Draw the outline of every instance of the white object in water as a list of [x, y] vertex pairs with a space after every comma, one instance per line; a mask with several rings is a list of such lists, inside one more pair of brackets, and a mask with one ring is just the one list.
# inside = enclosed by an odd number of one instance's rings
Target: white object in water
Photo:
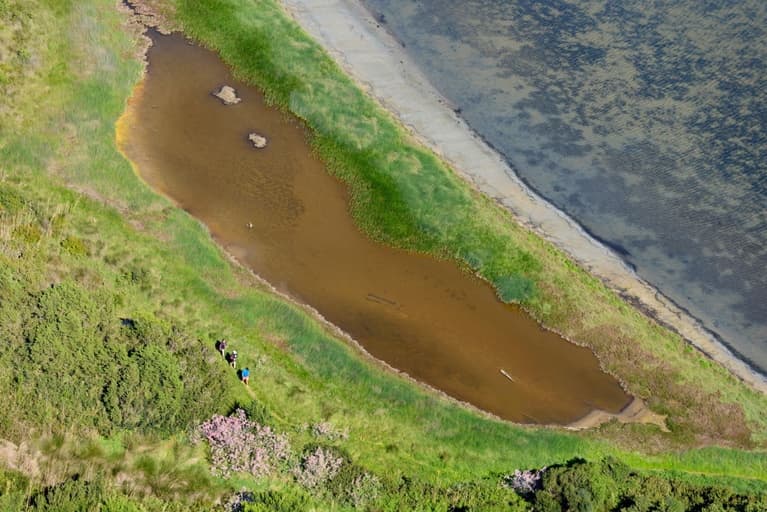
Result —
[[515, 381], [510, 374], [503, 369], [500, 369], [500, 373], [509, 379], [511, 382], [515, 382]]

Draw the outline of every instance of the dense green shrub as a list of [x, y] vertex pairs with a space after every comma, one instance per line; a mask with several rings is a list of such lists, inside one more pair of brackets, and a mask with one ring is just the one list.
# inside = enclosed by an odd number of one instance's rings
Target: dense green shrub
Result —
[[143, 507], [138, 503], [128, 497], [119, 495], [113, 495], [105, 498], [102, 511], [107, 512], [145, 512], [147, 509]]
[[375, 508], [385, 511], [437, 511], [452, 512], [489, 511], [522, 512], [530, 509], [529, 505], [524, 500], [511, 490], [499, 485], [498, 479], [492, 478], [483, 479], [471, 482], [458, 483], [447, 487], [438, 486], [428, 483], [403, 477], [397, 481], [387, 481]]
[[60, 484], [47, 488], [32, 496], [29, 503], [31, 510], [42, 512], [72, 512], [95, 511], [100, 510], [104, 494], [103, 484], [99, 482], [87, 482], [75, 477]]
[[0, 496], [1, 496], [14, 491], [25, 490], [29, 484], [29, 478], [20, 472], [0, 467]]
[[42, 233], [38, 225], [33, 223], [28, 223], [16, 227], [13, 232], [13, 237], [18, 240], [27, 244], [34, 244], [40, 241], [42, 237]]
[[767, 510], [767, 496], [738, 494], [726, 487], [698, 486], [657, 475], [644, 475], [632, 470], [624, 464], [611, 457], [598, 462], [588, 462], [578, 459], [565, 465], [549, 468], [543, 476], [543, 488], [537, 491], [532, 500], [535, 512], [650, 512], [654, 511], [675, 512], [693, 511], [700, 512], [730, 511], [735, 512], [754, 512]]
[[[32, 294], [23, 291], [25, 283], [15, 283], [10, 275], [1, 278], [10, 285], [3, 294], [10, 297], [0, 303], [0, 317], [9, 322], [2, 328], [7, 341], [0, 348], [0, 357], [8, 366], [9, 375], [0, 381], [9, 395], [15, 397], [18, 408], [14, 417], [16, 421], [48, 425], [52, 428], [94, 427], [104, 434], [118, 428], [135, 428], [169, 434], [197, 423], [228, 406], [229, 375], [208, 347], [182, 330], [149, 314], [137, 315], [136, 320], [120, 319], [115, 309], [113, 292], [101, 289], [88, 290], [73, 281], [64, 281]], [[6, 422], [1, 422], [0, 428], [11, 428]]]
[[23, 510], [26, 499], [25, 493], [30, 484], [29, 479], [24, 475], [16, 471], [0, 468], [0, 512]]
[[124, 271], [122, 278], [130, 284], [137, 286], [143, 291], [147, 291], [151, 289], [152, 281], [151, 271], [143, 267], [133, 265], [128, 267], [128, 269]]
[[272, 425], [272, 416], [268, 408], [261, 402], [255, 399], [249, 401], [245, 404], [235, 403], [230, 412], [230, 414], [234, 413], [237, 409], [242, 409], [245, 413], [248, 420], [263, 425]]
[[183, 385], [177, 360], [172, 353], [156, 342], [150, 341], [147, 345], [131, 350], [127, 353], [117, 353], [121, 359], [116, 379], [107, 383], [104, 399], [107, 403], [110, 416], [114, 424], [129, 428], [144, 427], [169, 428], [176, 424], [176, 417], [181, 413], [180, 409]]
[[364, 509], [369, 505], [373, 503], [380, 493], [380, 481], [375, 477], [356, 464], [347, 461], [343, 464], [338, 472], [334, 477], [326, 486], [327, 491], [335, 500], [355, 508]]
[[61, 242], [61, 246], [63, 250], [75, 256], [84, 256], [88, 254], [88, 250], [87, 246], [83, 240], [77, 237], [69, 235], [65, 237]]
[[314, 510], [312, 499], [305, 493], [297, 489], [292, 489], [289, 491], [264, 491], [247, 495], [248, 502], [242, 502], [242, 512], [303, 512], [311, 509]]
[[5, 185], [0, 185], [0, 216], [12, 215], [18, 212], [24, 208], [25, 204], [23, 197], [12, 187]]
[[159, 510], [166, 512], [210, 512], [212, 504], [203, 502], [171, 502], [155, 497], [140, 497], [128, 495], [113, 487], [103, 480], [86, 480], [77, 475], [55, 484], [43, 487], [36, 487], [25, 477], [17, 473], [0, 469], [0, 512], [18, 512], [22, 510], [32, 512], [145, 512]]

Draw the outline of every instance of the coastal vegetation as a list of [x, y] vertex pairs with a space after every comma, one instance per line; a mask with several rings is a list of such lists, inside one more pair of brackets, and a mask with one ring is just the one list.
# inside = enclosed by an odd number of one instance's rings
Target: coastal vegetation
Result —
[[678, 335], [653, 322], [575, 264], [565, 254], [514, 222], [510, 214], [472, 189], [432, 153], [421, 146], [334, 63], [330, 57], [298, 27], [275, 1], [251, 2], [232, 0], [201, 2], [178, 0], [169, 3], [187, 34], [218, 52], [240, 77], [261, 87], [273, 103], [303, 119], [313, 134], [313, 145], [330, 170], [348, 185], [352, 195], [351, 210], [360, 227], [371, 237], [392, 245], [454, 260], [494, 285], [501, 300], [519, 303], [544, 325], [594, 350], [606, 370], [619, 378], [633, 395], [644, 399], [652, 409], [669, 417], [668, 422], [678, 444], [704, 444], [712, 440], [738, 446], [753, 446], [767, 440], [767, 397], [748, 387], [693, 348]]
[[[554, 249], [514, 226], [506, 214], [470, 190], [360, 93], [273, 2], [179, 2], [175, 14], [190, 34], [221, 51], [242, 76], [264, 87], [276, 103], [297, 111], [315, 131], [318, 151], [355, 191], [354, 212], [362, 227], [383, 241], [445, 257], [456, 257], [497, 285], [505, 300], [518, 300], [557, 329], [571, 316], [578, 318], [586, 344], [605, 330], [616, 333], [615, 358], [631, 357], [635, 342], [647, 356], [633, 362], [642, 368], [624, 378], [631, 389], [669, 417], [669, 435], [652, 426], [608, 425], [594, 433], [571, 433], [560, 429], [514, 425], [474, 412], [384, 369], [341, 340], [309, 312], [278, 297], [248, 271], [233, 263], [194, 219], [145, 187], [115, 147], [115, 124], [142, 72], [140, 41], [126, 11], [96, 0], [0, 0], [2, 66], [0, 120], [0, 390], [4, 399], [0, 427], [0, 510], [205, 510], [228, 501], [244, 510], [344, 510], [368, 507], [379, 510], [548, 510], [762, 510], [767, 489], [767, 455], [756, 448], [765, 440], [764, 399], [620, 301]], [[253, 372], [248, 389], [213, 349], [218, 338], [227, 338]], [[302, 91], [350, 87], [354, 115], [325, 99], [302, 96]], [[508, 482], [516, 470], [535, 470], [548, 466], [532, 491], [518, 491]], [[401, 171], [377, 167], [383, 151], [403, 147]], [[455, 225], [455, 213], [479, 220], [474, 234]], [[244, 457], [259, 463], [219, 471], [215, 464]], [[301, 106], [316, 106], [329, 117], [315, 126]], [[423, 180], [395, 181], [407, 168], [414, 161]], [[368, 139], [364, 119], [380, 125], [384, 139]], [[606, 310], [596, 319], [579, 309], [579, 297], [586, 307]], [[546, 275], [562, 286], [561, 295], [551, 295]], [[624, 377], [600, 350], [608, 350], [593, 342], [609, 369]], [[213, 458], [231, 440], [235, 450]], [[358, 126], [359, 134], [334, 132]], [[310, 81], [312, 70], [327, 74]], [[623, 314], [629, 323], [610, 323]], [[427, 200], [415, 200], [427, 186]], [[279, 54], [293, 48], [306, 54]], [[218, 436], [223, 429], [240, 437]]]

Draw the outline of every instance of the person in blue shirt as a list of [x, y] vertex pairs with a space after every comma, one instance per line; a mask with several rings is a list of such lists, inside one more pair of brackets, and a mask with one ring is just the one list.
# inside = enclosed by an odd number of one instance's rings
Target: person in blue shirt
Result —
[[249, 385], [249, 368], [243, 368], [241, 371], [241, 380], [245, 385]]

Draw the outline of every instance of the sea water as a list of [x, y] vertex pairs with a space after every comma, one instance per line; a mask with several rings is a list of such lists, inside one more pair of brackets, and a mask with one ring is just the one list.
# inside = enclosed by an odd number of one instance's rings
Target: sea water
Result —
[[520, 177], [532, 188], [581, 224], [587, 231], [613, 249], [642, 277], [696, 318], [741, 357], [763, 372], [767, 371], [767, 8], [764, 0], [706, 1], [487, 0], [366, 0], [370, 14], [399, 40], [411, 57], [474, 130], [510, 162]]

